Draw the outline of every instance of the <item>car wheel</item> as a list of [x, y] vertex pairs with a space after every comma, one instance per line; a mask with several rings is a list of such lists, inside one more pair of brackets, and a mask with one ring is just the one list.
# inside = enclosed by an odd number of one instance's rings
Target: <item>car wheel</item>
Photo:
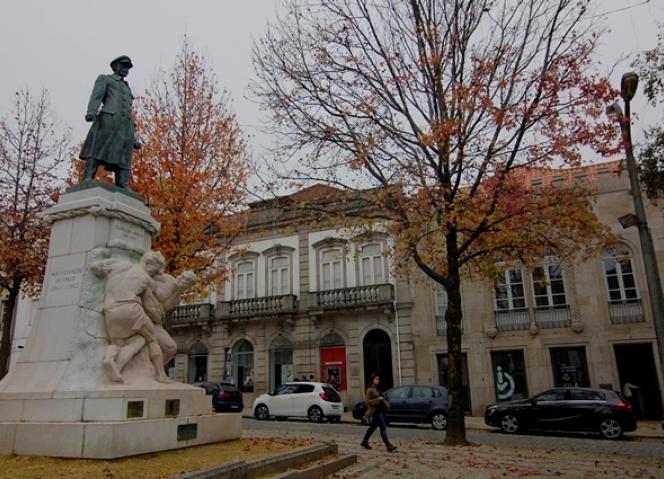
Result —
[[445, 430], [447, 427], [447, 417], [445, 413], [441, 412], [435, 412], [431, 418], [431, 422], [433, 429], [438, 430]]
[[328, 422], [331, 423], [336, 423], [340, 422], [341, 417], [339, 416], [329, 416], [328, 418]]
[[519, 421], [517, 417], [511, 414], [506, 414], [502, 416], [500, 422], [500, 426], [503, 431], [507, 433], [513, 434], [519, 431], [520, 427]]
[[255, 417], [259, 420], [265, 420], [269, 419], [269, 410], [267, 406], [263, 404], [261, 404], [256, 407], [255, 412]]
[[307, 414], [309, 421], [314, 422], [321, 422], [323, 419], [323, 413], [321, 409], [317, 406], [314, 406], [310, 407]]
[[619, 421], [611, 417], [607, 417], [602, 420], [600, 424], [600, 431], [603, 436], [608, 439], [617, 439], [621, 437], [623, 433], [622, 427]]

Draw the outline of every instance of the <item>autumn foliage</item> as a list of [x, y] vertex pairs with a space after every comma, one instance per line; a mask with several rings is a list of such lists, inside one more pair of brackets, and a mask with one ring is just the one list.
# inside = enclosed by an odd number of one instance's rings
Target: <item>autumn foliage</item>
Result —
[[587, 0], [531, 0], [498, 2], [487, 0], [387, 0], [383, 2], [328, 0], [314, 0], [305, 6], [290, 1], [288, 12], [271, 25], [253, 50], [257, 76], [253, 89], [273, 118], [273, 128], [287, 167], [278, 173], [292, 180], [323, 182], [353, 190], [373, 188], [374, 212], [365, 217], [386, 223], [396, 242], [392, 257], [405, 268], [414, 262], [425, 274], [446, 288], [448, 295], [447, 323], [448, 379], [450, 411], [446, 443], [465, 444], [461, 390], [461, 276], [472, 273], [490, 278], [501, 267], [518, 260], [529, 266], [550, 254], [575, 260], [613, 239], [592, 213], [592, 185], [571, 181], [551, 183], [530, 181], [532, 173], [565, 169], [572, 173], [584, 165], [583, 151], [594, 150], [605, 155], [617, 151], [616, 128], [604, 118], [605, 107], [617, 96], [605, 78], [594, 72], [592, 54], [598, 38]]
[[219, 91], [215, 78], [202, 57], [192, 51], [186, 39], [171, 71], [160, 75], [149, 90], [135, 104], [137, 133], [144, 146], [134, 154], [130, 187], [144, 198], [156, 220], [161, 223], [161, 232], [153, 241], [153, 249], [159, 250], [165, 257], [168, 271], [174, 274], [189, 269], [199, 274], [199, 288], [223, 281], [224, 270], [215, 261], [224, 253], [243, 225], [243, 216], [236, 213], [243, 197], [249, 166], [245, 151], [246, 146], [235, 115], [230, 112], [228, 94]]
[[70, 152], [70, 136], [68, 131], [61, 132], [51, 111], [49, 98], [45, 90], [37, 98], [25, 89], [16, 93], [11, 116], [0, 120], [0, 293], [4, 290], [7, 295], [2, 323], [2, 341], [0, 349], [0, 378], [6, 374], [11, 346], [11, 335], [14, 309], [20, 293], [35, 297], [39, 294], [48, 252], [50, 225], [40, 216], [44, 209], [54, 204], [58, 190], [65, 183], [62, 177]]

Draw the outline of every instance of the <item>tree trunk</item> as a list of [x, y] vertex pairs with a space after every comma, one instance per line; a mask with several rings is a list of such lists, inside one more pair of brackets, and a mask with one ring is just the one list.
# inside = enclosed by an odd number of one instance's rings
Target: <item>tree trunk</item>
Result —
[[447, 376], [449, 406], [448, 415], [448, 425], [444, 445], [467, 445], [464, 417], [464, 406], [462, 390], [461, 322], [462, 316], [460, 288], [460, 277], [457, 258], [456, 232], [450, 232], [447, 236], [448, 260], [448, 307], [445, 318], [447, 325], [447, 347], [448, 369]]
[[9, 361], [11, 353], [14, 325], [15, 311], [17, 300], [20, 292], [20, 288], [22, 281], [22, 277], [14, 279], [8, 295], [2, 317], [2, 337], [0, 340], [0, 380], [6, 375], [9, 369]]

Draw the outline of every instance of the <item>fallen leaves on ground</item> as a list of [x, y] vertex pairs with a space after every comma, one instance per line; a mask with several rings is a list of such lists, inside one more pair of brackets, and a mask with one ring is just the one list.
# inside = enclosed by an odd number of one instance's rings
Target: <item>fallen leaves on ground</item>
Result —
[[211, 467], [228, 462], [239, 460], [248, 461], [310, 445], [313, 441], [291, 438], [257, 438], [251, 437], [243, 439], [136, 456], [111, 460], [69, 459], [35, 456], [0, 455], [0, 478], [5, 479], [48, 479], [62, 477], [69, 479], [164, 479], [183, 473]]

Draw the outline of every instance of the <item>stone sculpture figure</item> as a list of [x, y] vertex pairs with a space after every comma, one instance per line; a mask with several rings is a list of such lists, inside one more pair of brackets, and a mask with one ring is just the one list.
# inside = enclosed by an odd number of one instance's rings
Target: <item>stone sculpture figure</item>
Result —
[[128, 84], [124, 79], [133, 65], [129, 56], [120, 56], [109, 63], [114, 73], [109, 75], [99, 75], [95, 82], [89, 101], [85, 120], [92, 123], [79, 156], [86, 162], [84, 181], [93, 181], [98, 168], [102, 164], [106, 169], [114, 172], [116, 186], [127, 188], [130, 177], [130, 171], [132, 148], [137, 149], [142, 147], [135, 137], [134, 125], [131, 109], [133, 96]]
[[[164, 365], [168, 363], [176, 353], [177, 347], [176, 343], [163, 327], [162, 322], [163, 315], [173, 310], [180, 302], [181, 294], [190, 288], [196, 283], [197, 277], [192, 271], [185, 271], [176, 278], [169, 274], [161, 273], [154, 276], [154, 285], [153, 294], [149, 297], [144, 305], [146, 309], [151, 311], [150, 317], [154, 319], [159, 315], [158, 319], [154, 320], [154, 328], [153, 335], [160, 346], [162, 352]], [[158, 304], [152, 304], [153, 299], [157, 300]]]
[[103, 365], [105, 372], [112, 382], [124, 382], [121, 372], [124, 366], [147, 344], [150, 359], [156, 370], [156, 380], [162, 382], [170, 382], [164, 371], [162, 349], [155, 335], [155, 322], [160, 324], [164, 311], [163, 307], [154, 296], [155, 283], [154, 277], [163, 273], [164, 259], [161, 253], [150, 251], [145, 253], [137, 265], [125, 260], [109, 259], [98, 261], [91, 264], [90, 268], [98, 277], [106, 279], [103, 312], [110, 345], [106, 349]]

